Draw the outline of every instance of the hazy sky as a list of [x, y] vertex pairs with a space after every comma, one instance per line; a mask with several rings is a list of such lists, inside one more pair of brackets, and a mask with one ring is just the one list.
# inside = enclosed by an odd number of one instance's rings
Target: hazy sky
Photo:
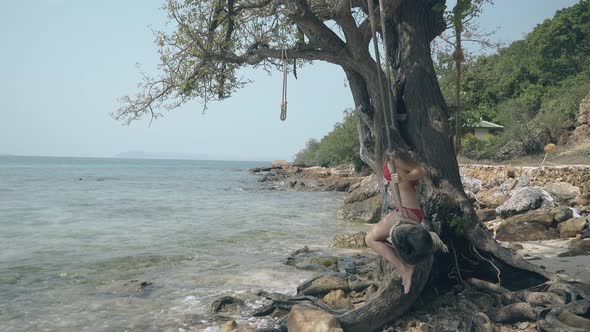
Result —
[[[334, 65], [319, 63], [299, 71], [299, 80], [289, 77], [288, 104], [288, 118], [286, 122], [279, 121], [282, 83], [281, 74], [269, 76], [263, 72], [250, 70], [243, 73], [256, 81], [225, 101], [211, 104], [205, 116], [201, 114], [202, 107], [197, 100], [153, 122], [148, 129], [148, 120], [122, 126], [108, 115], [120, 106], [117, 100], [121, 96], [137, 92], [136, 86], [141, 78], [135, 64], [139, 62], [147, 73], [156, 74], [158, 56], [152, 31], [163, 28], [167, 16], [160, 8], [164, 0], [31, 0], [27, 1], [7, 1], [0, 12], [0, 40], [2, 44], [0, 55], [0, 154], [59, 156], [108, 157], [127, 151], [168, 152], [204, 156], [211, 159], [240, 160], [255, 160], [292, 159], [310, 138], [320, 138], [327, 134], [336, 122], [342, 119], [343, 110], [354, 105], [342, 71]], [[489, 30], [499, 27], [496, 38], [506, 43], [521, 38], [537, 24], [553, 16], [556, 10], [576, 4], [578, 0], [496, 0], [494, 6], [489, 6], [480, 19], [481, 25]]]

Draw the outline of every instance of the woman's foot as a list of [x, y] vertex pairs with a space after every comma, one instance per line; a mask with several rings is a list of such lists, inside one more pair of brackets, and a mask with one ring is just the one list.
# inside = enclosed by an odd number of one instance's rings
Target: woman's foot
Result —
[[415, 266], [411, 265], [406, 265], [402, 272], [401, 270], [400, 272], [402, 280], [402, 284], [404, 288], [404, 294], [408, 294], [411, 288], [412, 276], [415, 270]]

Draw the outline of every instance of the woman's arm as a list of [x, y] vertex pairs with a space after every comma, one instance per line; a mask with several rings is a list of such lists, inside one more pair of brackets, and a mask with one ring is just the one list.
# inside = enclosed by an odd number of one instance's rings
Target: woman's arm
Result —
[[[403, 160], [399, 159], [395, 161], [397, 167], [407, 171], [407, 173], [402, 175], [398, 173], [395, 177], [397, 181], [414, 181], [420, 179], [426, 175], [426, 170], [421, 166], [412, 160]], [[394, 180], [394, 176], [392, 174], [392, 181]]]

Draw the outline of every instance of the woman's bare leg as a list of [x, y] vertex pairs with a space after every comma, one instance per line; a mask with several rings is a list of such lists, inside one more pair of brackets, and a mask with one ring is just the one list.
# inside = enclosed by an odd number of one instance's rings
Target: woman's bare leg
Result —
[[388, 238], [390, 229], [394, 224], [394, 217], [393, 213], [390, 213], [371, 228], [365, 239], [367, 245], [394, 266], [401, 276], [404, 289], [404, 294], [407, 294], [410, 290], [411, 286], [412, 276], [415, 270], [414, 266], [404, 263], [399, 257], [395, 251], [386, 240]]

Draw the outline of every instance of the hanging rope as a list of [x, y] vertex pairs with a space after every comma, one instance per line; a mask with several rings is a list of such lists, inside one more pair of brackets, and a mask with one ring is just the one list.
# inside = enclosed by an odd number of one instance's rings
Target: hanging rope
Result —
[[283, 48], [282, 52], [281, 57], [283, 61], [283, 83], [282, 96], [281, 109], [280, 120], [285, 121], [287, 117], [287, 92], [288, 70], [288, 59], [287, 50]]
[[[391, 80], [389, 66], [389, 60], [387, 52], [385, 29], [385, 19], [383, 13], [383, 4], [382, 0], [379, 0], [382, 37], [385, 51], [386, 73], [387, 86], [385, 90], [382, 82], [383, 80], [381, 70], [382, 70], [380, 54], [378, 44], [374, 11], [373, 0], [367, 0], [369, 14], [369, 18], [371, 25], [372, 35], [378, 75], [380, 93], [386, 132], [387, 146], [386, 154], [388, 155], [392, 153], [392, 147], [387, 109], [392, 105], [391, 90]], [[407, 214], [403, 206], [398, 183], [394, 183], [394, 188], [399, 204], [398, 206], [404, 215]], [[396, 174], [397, 171], [395, 163], [392, 159], [391, 168], [391, 174]], [[389, 158], [386, 158], [387, 167], [389, 167]], [[385, 199], [382, 210], [386, 209]], [[392, 122], [395, 127], [395, 122], [392, 118]], [[386, 95], [388, 99], [386, 102]], [[386, 194], [385, 192], [384, 199]]]

